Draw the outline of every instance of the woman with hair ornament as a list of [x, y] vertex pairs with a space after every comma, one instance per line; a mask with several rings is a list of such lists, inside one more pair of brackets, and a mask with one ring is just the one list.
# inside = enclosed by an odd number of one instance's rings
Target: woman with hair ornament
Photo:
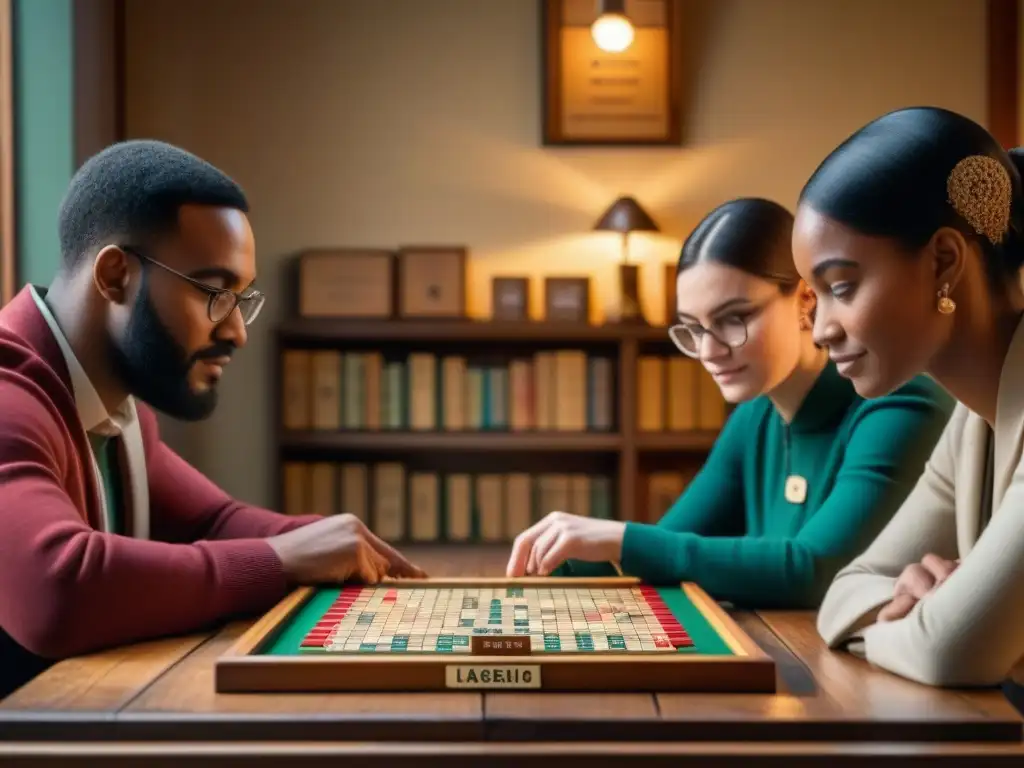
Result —
[[[845, 648], [896, 674], [935, 686], [993, 686], [1019, 675], [1018, 663], [1024, 658], [1024, 474], [1024, 294], [1019, 273], [1024, 259], [1024, 210], [1020, 150], [1005, 151], [985, 129], [964, 116], [940, 108], [911, 108], [890, 113], [861, 128], [827, 157], [802, 189], [792, 239], [797, 267], [818, 296], [814, 334], [862, 397], [883, 397], [924, 372], [957, 399], [957, 406], [911, 495], [871, 545], [838, 573], [821, 606], [817, 628], [831, 647]], [[1011, 699], [1019, 693], [1008, 683]]]

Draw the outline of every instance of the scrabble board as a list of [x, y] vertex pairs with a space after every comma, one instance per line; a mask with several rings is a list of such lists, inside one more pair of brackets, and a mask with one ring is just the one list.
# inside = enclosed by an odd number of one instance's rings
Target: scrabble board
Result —
[[594, 578], [448, 579], [398, 580], [381, 584], [299, 589], [259, 621], [216, 664], [217, 691], [331, 691], [499, 689], [774, 692], [775, 672], [772, 660], [695, 584], [656, 588], [629, 577]]
[[654, 588], [643, 586], [500, 586], [406, 587], [392, 586], [346, 586], [298, 645], [301, 653], [432, 653], [462, 655], [473, 653], [473, 641], [488, 650], [499, 637], [529, 641], [530, 652], [563, 653], [598, 651], [613, 653], [671, 653], [678, 648], [694, 648], [693, 641]]

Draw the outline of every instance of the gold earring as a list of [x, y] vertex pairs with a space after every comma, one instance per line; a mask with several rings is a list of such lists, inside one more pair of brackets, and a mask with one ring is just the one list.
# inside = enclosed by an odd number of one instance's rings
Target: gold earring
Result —
[[938, 293], [939, 298], [937, 306], [939, 312], [946, 315], [951, 314], [955, 311], [956, 303], [948, 297], [949, 285], [947, 282]]

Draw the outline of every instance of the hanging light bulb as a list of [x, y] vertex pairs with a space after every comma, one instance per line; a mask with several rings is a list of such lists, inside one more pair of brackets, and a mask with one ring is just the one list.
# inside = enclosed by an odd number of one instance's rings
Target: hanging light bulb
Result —
[[599, 16], [591, 27], [591, 34], [598, 47], [607, 52], [618, 53], [627, 49], [634, 40], [634, 28], [624, 12], [624, 0], [605, 0], [599, 4], [601, 11]]

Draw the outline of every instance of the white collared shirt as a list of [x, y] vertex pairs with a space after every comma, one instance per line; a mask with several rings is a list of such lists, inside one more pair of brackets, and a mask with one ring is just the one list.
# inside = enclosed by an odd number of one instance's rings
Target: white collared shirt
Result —
[[[128, 463], [128, 477], [123, 479], [130, 483], [132, 496], [133, 538], [148, 538], [149, 526], [148, 484], [141, 432], [135, 402], [130, 396], [112, 413], [108, 412], [86, 373], [74, 354], [63, 332], [39, 291], [33, 286], [29, 286], [33, 299], [55, 338], [69, 372], [78, 415], [86, 432], [110, 437], [122, 436]], [[110, 515], [105, 485], [94, 453], [90, 452], [91, 463], [102, 506], [102, 523], [105, 531], [110, 533]]]

